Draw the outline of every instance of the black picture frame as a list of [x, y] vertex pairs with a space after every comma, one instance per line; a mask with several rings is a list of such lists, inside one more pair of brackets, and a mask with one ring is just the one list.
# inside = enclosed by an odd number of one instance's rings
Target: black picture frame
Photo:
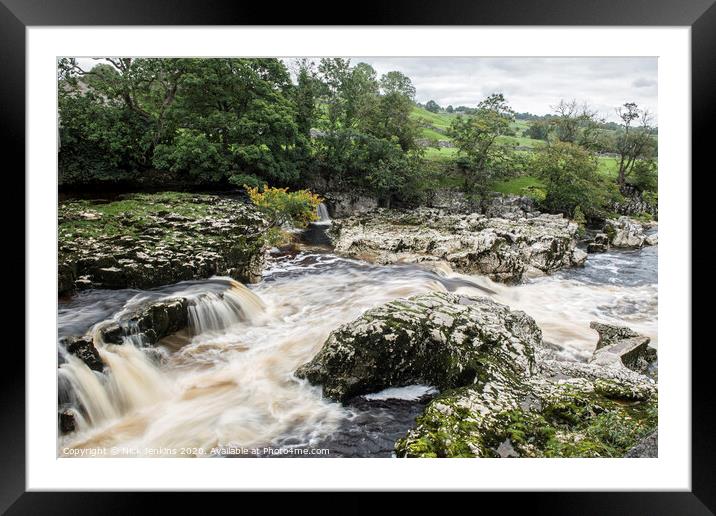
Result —
[[[716, 92], [712, 82], [716, 75], [716, 0], [593, 0], [578, 2], [571, 0], [511, 0], [491, 1], [445, 0], [437, 2], [399, 0], [390, 2], [365, 1], [348, 15], [340, 16], [335, 2], [289, 3], [274, 4], [259, 2], [248, 4], [215, 0], [0, 0], [0, 104], [2, 141], [5, 145], [4, 159], [15, 157], [16, 167], [25, 167], [25, 30], [32, 26], [106, 25], [278, 25], [302, 23], [313, 25], [382, 25], [414, 25], [691, 26], [692, 92], [692, 154], [695, 171], [698, 163], [706, 164], [716, 104]], [[509, 494], [511, 499], [529, 507], [531, 513], [568, 514], [716, 514], [716, 450], [711, 412], [711, 386], [707, 383], [714, 363], [712, 339], [692, 340], [692, 490], [688, 492], [550, 493]], [[24, 349], [15, 343], [6, 346], [6, 367], [0, 376], [3, 423], [0, 427], [3, 464], [0, 483], [0, 509], [8, 514], [128, 514], [147, 507], [147, 493], [129, 497], [123, 493], [47, 493], [25, 492], [25, 386]], [[170, 497], [188, 512], [193, 507], [185, 494], [161, 494], [165, 502]], [[369, 504], [344, 502], [354, 512], [369, 510]], [[265, 503], [266, 499], [243, 501], [244, 506], [249, 503]], [[414, 502], [422, 503], [422, 497], [413, 497]], [[292, 498], [294, 505], [302, 505], [296, 498]], [[22, 181], [17, 188], [25, 190]]]

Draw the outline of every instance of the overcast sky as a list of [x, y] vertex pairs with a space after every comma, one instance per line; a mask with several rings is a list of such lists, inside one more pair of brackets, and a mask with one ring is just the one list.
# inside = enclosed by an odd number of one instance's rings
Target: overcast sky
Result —
[[[531, 57], [459, 58], [444, 57], [416, 58], [357, 57], [350, 60], [354, 64], [362, 61], [372, 65], [379, 74], [398, 69], [411, 78], [417, 91], [416, 100], [422, 104], [432, 99], [444, 107], [463, 105], [472, 107], [489, 94], [501, 91], [515, 111], [542, 115], [551, 112], [551, 107], [561, 99], [586, 101], [607, 120], [615, 120], [614, 108], [626, 102], [635, 102], [657, 114], [657, 59], [653, 57], [639, 58], [606, 57], [602, 58], [535, 58]], [[97, 62], [90, 59], [79, 59], [81, 64], [89, 68]]]
[[615, 120], [614, 108], [630, 100], [657, 113], [657, 58], [547, 58], [501, 57], [496, 58], [353, 58], [352, 62], [364, 61], [372, 65], [379, 74], [392, 70], [400, 70], [411, 78], [416, 88], [416, 101], [424, 103], [432, 99], [443, 107], [463, 105], [472, 106], [491, 93], [502, 92], [515, 111], [546, 115], [560, 99], [586, 101], [608, 120]]

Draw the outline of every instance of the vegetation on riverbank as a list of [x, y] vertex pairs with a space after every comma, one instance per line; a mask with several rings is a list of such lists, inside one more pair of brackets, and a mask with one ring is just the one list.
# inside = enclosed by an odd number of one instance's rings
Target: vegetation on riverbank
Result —
[[[417, 105], [412, 80], [396, 70], [380, 75], [367, 63], [352, 64], [348, 59], [294, 60], [292, 76], [285, 62], [277, 59], [107, 59], [100, 60], [91, 70], [82, 70], [72, 58], [59, 61], [60, 187], [70, 189], [119, 185], [137, 188], [166, 185], [199, 188], [233, 188], [269, 186], [364, 193], [379, 199], [382, 205], [421, 203], [438, 185], [461, 189], [471, 195], [484, 196], [494, 192], [528, 195], [545, 204], [541, 208], [573, 216], [577, 208], [588, 217], [602, 217], [621, 196], [624, 185], [633, 185], [651, 204], [656, 204], [656, 130], [647, 111], [630, 102], [618, 109], [621, 124], [603, 122], [588, 106], [560, 100], [550, 115], [515, 114], [502, 94], [489, 95], [474, 107]], [[570, 155], [585, 154], [577, 163], [555, 157], [554, 147], [564, 151], [570, 145]], [[576, 198], [583, 188], [599, 193], [593, 203]], [[563, 201], [549, 202], [558, 195]]]

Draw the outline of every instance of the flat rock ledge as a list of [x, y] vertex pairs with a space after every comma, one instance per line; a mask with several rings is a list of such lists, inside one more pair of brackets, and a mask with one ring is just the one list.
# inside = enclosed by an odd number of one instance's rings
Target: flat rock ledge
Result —
[[590, 327], [598, 332], [599, 338], [595, 351], [589, 362], [605, 366], [625, 367], [641, 373], [648, 374], [654, 371], [654, 367], [657, 360], [657, 350], [649, 346], [651, 339], [623, 326], [610, 325], [597, 322], [591, 322]]
[[507, 218], [488, 217], [477, 213], [464, 214], [447, 212], [441, 209], [419, 208], [414, 210], [379, 210], [334, 221], [329, 233], [337, 253], [382, 264], [445, 261], [458, 270], [469, 273], [485, 274], [498, 281], [518, 282], [526, 275], [544, 275], [566, 267], [582, 265], [588, 255], [577, 247], [578, 225], [559, 215], [540, 214]]
[[164, 193], [128, 195], [112, 202], [78, 200], [62, 202], [59, 206], [58, 255], [58, 294], [62, 295], [89, 288], [149, 288], [186, 280], [207, 278], [214, 275], [227, 275], [244, 283], [258, 281], [264, 268], [266, 247], [264, 236], [268, 224], [254, 208], [238, 199], [211, 195]]
[[334, 331], [314, 359], [297, 370], [296, 376], [323, 387], [324, 396], [341, 401], [386, 388], [417, 384], [429, 384], [440, 388], [442, 392], [428, 404], [416, 421], [416, 426], [395, 443], [395, 453], [402, 457], [619, 457], [656, 428], [657, 386], [651, 378], [623, 366], [558, 361], [542, 343], [541, 332], [531, 317], [486, 298], [444, 293], [431, 293], [382, 305]]

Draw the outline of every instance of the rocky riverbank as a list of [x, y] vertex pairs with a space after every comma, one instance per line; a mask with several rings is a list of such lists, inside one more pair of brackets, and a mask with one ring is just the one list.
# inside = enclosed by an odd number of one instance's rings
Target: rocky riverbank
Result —
[[174, 193], [126, 195], [112, 202], [79, 200], [61, 202], [58, 211], [58, 295], [88, 288], [149, 288], [191, 279], [207, 278], [213, 275], [226, 275], [243, 282], [259, 281], [265, 262], [265, 244], [264, 239], [267, 223], [254, 208], [238, 199], [222, 196]]
[[605, 252], [611, 248], [634, 249], [658, 244], [658, 235], [654, 229], [659, 225], [655, 222], [641, 222], [626, 216], [622, 216], [616, 219], [609, 219], [604, 223], [603, 231], [598, 233], [591, 239], [587, 242], [587, 249], [588, 253]]
[[337, 253], [382, 264], [439, 261], [446, 261], [456, 270], [487, 275], [498, 281], [518, 282], [526, 275], [542, 275], [567, 267], [582, 265], [587, 254], [577, 247], [578, 225], [561, 216], [522, 211], [519, 207], [507, 205], [509, 217], [486, 216], [478, 213], [450, 213], [440, 209], [422, 208], [411, 210], [389, 210], [381, 209], [335, 221], [330, 231]]
[[323, 386], [324, 395], [342, 401], [383, 388], [422, 383], [438, 387], [444, 392], [429, 403], [411, 431], [395, 444], [398, 457], [449, 457], [468, 456], [491, 457], [607, 457], [622, 456], [656, 427], [657, 389], [654, 380], [639, 372], [644, 364], [655, 358], [642, 342], [635, 343], [633, 334], [627, 329], [595, 324], [601, 336], [601, 350], [608, 349], [615, 359], [602, 364], [598, 359], [588, 364], [555, 360], [542, 342], [541, 332], [531, 317], [485, 298], [443, 293], [434, 293], [388, 303], [335, 330], [314, 359], [297, 370], [297, 376]]

